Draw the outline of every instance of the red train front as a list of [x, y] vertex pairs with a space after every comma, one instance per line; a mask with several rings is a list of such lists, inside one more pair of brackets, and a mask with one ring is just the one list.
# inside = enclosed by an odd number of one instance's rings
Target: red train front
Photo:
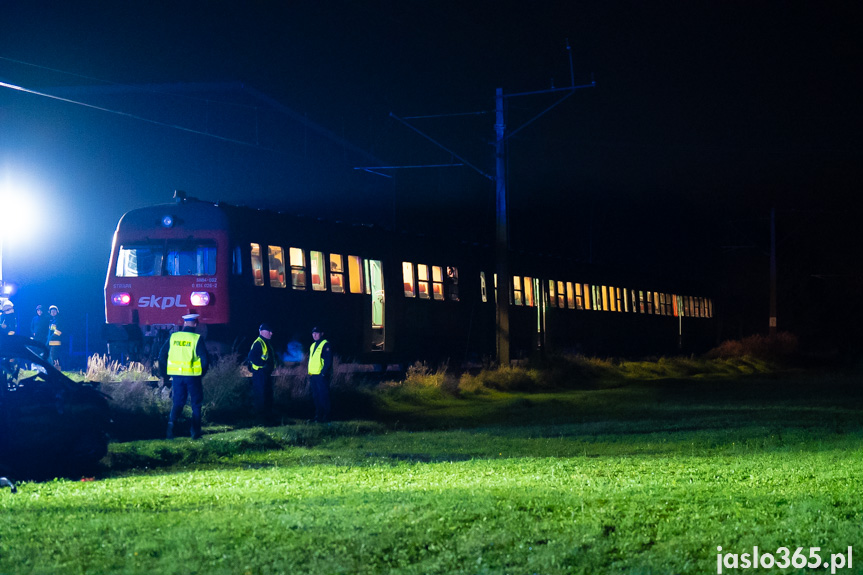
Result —
[[120, 221], [114, 236], [110, 263], [105, 284], [106, 339], [112, 356], [124, 355], [139, 356], [148, 354], [150, 344], [176, 329], [182, 315], [193, 312], [199, 313], [202, 326], [224, 326], [230, 322], [228, 282], [232, 259], [228, 231], [228, 220], [223, 210], [212, 204], [188, 200], [180, 196], [175, 204], [166, 204], [130, 211]]

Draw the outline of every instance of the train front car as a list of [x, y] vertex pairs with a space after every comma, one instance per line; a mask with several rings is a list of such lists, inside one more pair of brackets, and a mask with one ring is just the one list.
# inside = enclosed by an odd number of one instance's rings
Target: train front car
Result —
[[183, 314], [200, 313], [201, 331], [218, 332], [230, 322], [228, 283], [231, 266], [228, 217], [222, 208], [216, 205], [179, 197], [177, 202], [129, 211], [122, 217], [115, 232], [105, 287], [105, 307], [106, 323], [104, 335], [112, 359], [125, 360], [153, 359], [162, 341], [178, 328]]

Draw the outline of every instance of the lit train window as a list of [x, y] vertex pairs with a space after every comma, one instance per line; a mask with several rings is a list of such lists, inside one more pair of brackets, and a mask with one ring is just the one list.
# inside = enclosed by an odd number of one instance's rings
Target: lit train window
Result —
[[572, 282], [566, 282], [566, 291], [567, 307], [570, 309], [575, 309], [575, 297], [574, 290]]
[[615, 296], [615, 287], [609, 286], [607, 290], [608, 296], [608, 311], [617, 311], [617, 304]]
[[561, 281], [557, 281], [557, 290], [558, 308], [564, 308], [566, 304], [565, 301], [566, 294], [565, 293], [564, 283]]
[[172, 276], [193, 276], [214, 275], [216, 271], [216, 246], [209, 243], [195, 243], [191, 241], [175, 242], [169, 241], [167, 247], [167, 256], [165, 264], [166, 274]]
[[367, 260], [363, 260], [364, 279], [365, 289], [365, 293], [370, 296], [372, 292], [371, 274], [370, 269], [370, 260], [366, 259]]
[[603, 310], [603, 291], [602, 286], [592, 285], [592, 291], [593, 309], [599, 311]]
[[348, 260], [349, 287], [350, 293], [362, 293], [365, 291], [363, 270], [363, 259], [357, 256], [349, 255]]
[[488, 301], [486, 279], [484, 271], [480, 271], [480, 286], [481, 298], [484, 303]]
[[450, 300], [453, 301], [459, 301], [458, 271], [456, 267], [449, 266], [446, 268], [447, 286], [446, 291]]
[[432, 266], [432, 283], [433, 299], [442, 301], [444, 299], [443, 286], [443, 275], [441, 266]]
[[531, 277], [524, 277], [524, 304], [530, 307], [534, 307], [537, 305], [536, 298], [536, 291], [534, 281]]
[[121, 246], [119, 251], [116, 270], [116, 276], [121, 277], [137, 277], [158, 276], [162, 274], [162, 265], [164, 257], [164, 246], [160, 243], [151, 245], [137, 245]]
[[323, 291], [327, 290], [325, 260], [325, 255], [319, 251], [309, 251], [309, 268], [311, 283], [311, 287], [313, 291]]
[[498, 300], [498, 296], [497, 283], [498, 285], [497, 278], [497, 274], [495, 273], [493, 275], [494, 297], [494, 301], [496, 304]]
[[298, 290], [306, 290], [306, 265], [305, 254], [303, 250], [299, 248], [291, 247], [289, 251], [291, 271], [292, 285], [293, 289]]
[[551, 307], [557, 307], [556, 288], [556, 284], [555, 280], [548, 280], [548, 305]]
[[591, 286], [588, 284], [583, 284], [584, 296], [584, 310], [590, 310], [592, 309], [590, 296], [591, 292]]
[[618, 311], [624, 312], [628, 312], [629, 310], [626, 288], [616, 288], [617, 292], [616, 291], [618, 302]]
[[284, 258], [283, 249], [279, 246], [268, 246], [269, 283], [271, 287], [286, 288], [286, 282]]
[[344, 276], [343, 257], [339, 254], [330, 254], [330, 277], [331, 291], [335, 293], [344, 293]]
[[575, 301], [576, 309], [581, 310], [585, 309], [584, 302], [583, 289], [583, 285], [579, 283], [575, 283]]
[[520, 276], [513, 276], [513, 303], [518, 306], [524, 305], [523, 296], [522, 285], [522, 281]]
[[659, 300], [659, 296], [658, 292], [653, 292], [654, 313], [657, 314], [661, 314], [661, 310]]
[[713, 304], [712, 299], [708, 299], [708, 317], [713, 317]]
[[[382, 263], [380, 260], [366, 260], [367, 269], [369, 270], [368, 280], [366, 284], [372, 296], [372, 328], [376, 330], [383, 330], [385, 318], [385, 293]], [[383, 340], [381, 339], [379, 349], [383, 350]]]
[[262, 286], [264, 285], [262, 261], [260, 245], [256, 243], [251, 243], [251, 268], [253, 272], [254, 285], [258, 286]]
[[430, 299], [429, 286], [429, 272], [428, 265], [424, 264], [417, 264], [417, 290], [420, 299]]
[[324, 267], [324, 254], [319, 251], [310, 251], [311, 286], [313, 291], [326, 291], [326, 277]]
[[413, 269], [413, 262], [403, 262], [404, 293], [405, 297], [416, 297], [414, 276]]

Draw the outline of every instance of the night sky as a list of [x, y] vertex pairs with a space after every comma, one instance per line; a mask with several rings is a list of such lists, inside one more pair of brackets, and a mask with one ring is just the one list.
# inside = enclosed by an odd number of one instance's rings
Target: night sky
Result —
[[[769, 208], [776, 207], [780, 287], [780, 329], [806, 332], [812, 340], [833, 332], [840, 305], [829, 298], [859, 296], [861, 237], [855, 209], [861, 179], [860, 18], [842, 3], [784, 2], [405, 2], [23, 2], [3, 5], [0, 41], [0, 81], [104, 108], [100, 110], [0, 87], [0, 168], [7, 192], [23, 190], [41, 206], [30, 237], [5, 240], [3, 277], [22, 286], [16, 299], [23, 319], [29, 319], [34, 303], [60, 303], [69, 322], [101, 324], [101, 293], [113, 229], [125, 210], [169, 200], [174, 188], [198, 197], [434, 233], [455, 231], [483, 241], [493, 228], [493, 184], [469, 167], [386, 171], [393, 179], [353, 169], [357, 167], [452, 163], [457, 160], [390, 117], [478, 112], [473, 115], [410, 120], [414, 125], [484, 171], [493, 172], [494, 90], [512, 93], [564, 86], [570, 83], [569, 41], [575, 84], [596, 81], [525, 128], [509, 142], [509, 169], [512, 241], [516, 249], [556, 252], [608, 266], [703, 277], [717, 288], [716, 301], [735, 307], [737, 331], [766, 330]], [[515, 129], [559, 98], [549, 94], [509, 99], [508, 126]]]

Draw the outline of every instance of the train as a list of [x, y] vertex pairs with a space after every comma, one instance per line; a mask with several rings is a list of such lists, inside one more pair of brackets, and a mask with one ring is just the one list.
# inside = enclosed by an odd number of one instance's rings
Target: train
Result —
[[[199, 313], [199, 325], [212, 352], [245, 352], [263, 321], [273, 326], [274, 339], [285, 361], [300, 361], [313, 325], [323, 328], [341, 361], [378, 366], [437, 360], [461, 365], [494, 360], [497, 344], [495, 255], [488, 246], [449, 238], [433, 238], [372, 225], [348, 224], [218, 202], [201, 201], [178, 191], [173, 202], [131, 210], [122, 216], [114, 234], [104, 292], [106, 321], [103, 333], [111, 358], [145, 360], [155, 357], [162, 342], [179, 327], [182, 314]], [[509, 337], [512, 358], [527, 358], [539, 353], [575, 353], [625, 356], [690, 352], [709, 347], [714, 339], [714, 305], [708, 294], [682, 294], [671, 285], [635, 285], [625, 275], [557, 256], [512, 252], [510, 256]]]

